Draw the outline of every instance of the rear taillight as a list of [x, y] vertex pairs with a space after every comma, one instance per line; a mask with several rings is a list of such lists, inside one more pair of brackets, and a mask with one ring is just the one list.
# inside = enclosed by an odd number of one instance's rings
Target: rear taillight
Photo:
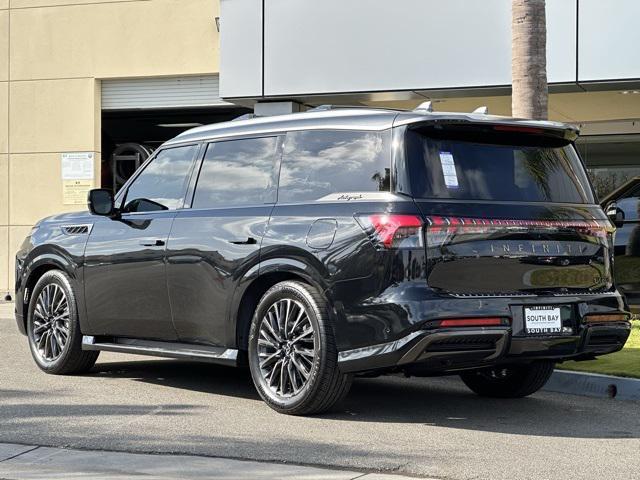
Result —
[[608, 313], [606, 314], [588, 314], [584, 317], [586, 323], [591, 324], [601, 323], [616, 322], [624, 322], [629, 320], [629, 315], [624, 313]]
[[423, 246], [423, 239], [422, 230], [423, 224], [422, 220], [419, 216], [400, 214], [372, 214], [370, 215], [360, 215], [356, 217], [357, 221], [368, 234], [374, 243], [383, 248], [418, 248]]
[[447, 319], [439, 321], [439, 327], [473, 327], [496, 326], [508, 326], [509, 322], [508, 319], [500, 317], [479, 317], [475, 318], [457, 318]]
[[570, 230], [585, 235], [606, 239], [608, 234], [612, 231], [610, 222], [603, 220], [555, 220], [503, 219], [456, 217], [431, 216], [426, 218], [427, 225], [426, 229], [428, 246], [438, 246], [448, 243], [458, 236], [478, 236], [486, 238], [496, 233], [526, 231], [556, 232], [560, 230]]

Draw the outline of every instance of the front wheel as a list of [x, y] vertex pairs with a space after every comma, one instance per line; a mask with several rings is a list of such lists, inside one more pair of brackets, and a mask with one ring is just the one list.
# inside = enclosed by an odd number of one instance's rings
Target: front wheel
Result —
[[281, 413], [296, 415], [307, 415], [329, 410], [347, 394], [351, 384], [351, 376], [340, 372], [337, 363], [337, 350], [327, 302], [321, 293], [311, 286], [295, 281], [286, 281], [277, 284], [267, 291], [260, 301], [253, 318], [249, 338], [249, 365], [254, 383], [262, 399], [272, 408]]
[[506, 398], [519, 398], [533, 394], [545, 385], [553, 372], [555, 364], [550, 361], [540, 361], [525, 365], [502, 366], [476, 371], [463, 373], [459, 376], [467, 386], [478, 395], [491, 397]]
[[27, 330], [30, 349], [35, 362], [41, 370], [53, 374], [69, 374], [86, 372], [93, 366], [100, 352], [82, 350], [82, 335], [80, 328], [75, 293], [67, 275], [60, 270], [52, 270], [45, 273], [38, 281], [34, 287], [28, 307]]

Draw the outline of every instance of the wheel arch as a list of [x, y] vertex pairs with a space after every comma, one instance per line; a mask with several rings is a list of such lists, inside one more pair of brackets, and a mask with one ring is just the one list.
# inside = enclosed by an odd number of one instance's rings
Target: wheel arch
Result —
[[270, 288], [278, 283], [289, 280], [295, 280], [312, 286], [325, 293], [328, 288], [318, 272], [311, 270], [300, 262], [286, 260], [281, 263], [271, 261], [265, 265], [261, 265], [259, 275], [247, 286], [239, 300], [235, 316], [236, 347], [242, 351], [248, 350], [248, 340], [251, 321], [256, 308], [261, 298]]
[[[24, 272], [23, 284], [21, 299], [23, 310], [23, 322], [26, 330], [26, 325], [28, 317], [28, 309], [34, 287], [43, 275], [52, 270], [58, 270], [62, 271], [68, 275], [72, 282], [76, 283], [76, 277], [72, 262], [64, 256], [56, 252], [44, 252], [34, 257], [28, 262]], [[81, 303], [80, 295], [76, 295], [76, 300]], [[77, 305], [79, 312], [82, 305]]]

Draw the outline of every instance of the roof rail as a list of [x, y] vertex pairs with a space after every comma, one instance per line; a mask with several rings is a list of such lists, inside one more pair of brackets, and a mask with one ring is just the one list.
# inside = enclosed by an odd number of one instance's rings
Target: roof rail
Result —
[[488, 107], [486, 106], [481, 106], [477, 108], [471, 113], [478, 114], [487, 115], [489, 112]]
[[324, 104], [316, 107], [311, 108], [306, 111], [309, 112], [315, 112], [328, 111], [338, 109], [370, 109], [375, 110], [400, 111], [405, 111], [407, 110], [397, 108], [381, 107], [376, 106], [360, 105], [342, 105]]
[[425, 111], [430, 113], [433, 112], [433, 108], [432, 101], [425, 101], [417, 106], [414, 110], [415, 111]]
[[256, 115], [255, 113], [248, 113], [241, 115], [231, 120], [232, 122], [236, 121], [247, 120], [260, 117], [260, 115]]
[[307, 111], [311, 112], [315, 111], [317, 112], [322, 111], [326, 111], [331, 110], [337, 108], [337, 106], [329, 104], [324, 104], [308, 109]]

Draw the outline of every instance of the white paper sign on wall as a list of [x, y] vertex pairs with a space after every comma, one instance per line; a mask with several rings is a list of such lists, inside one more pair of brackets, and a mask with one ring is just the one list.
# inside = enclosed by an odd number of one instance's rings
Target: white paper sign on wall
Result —
[[69, 153], [62, 153], [61, 157], [62, 165], [62, 180], [86, 180], [94, 178], [94, 158], [95, 154], [92, 152], [73, 152]]
[[95, 156], [94, 152], [72, 152], [61, 154], [61, 168], [63, 205], [86, 205], [88, 191], [94, 186], [94, 164]]

